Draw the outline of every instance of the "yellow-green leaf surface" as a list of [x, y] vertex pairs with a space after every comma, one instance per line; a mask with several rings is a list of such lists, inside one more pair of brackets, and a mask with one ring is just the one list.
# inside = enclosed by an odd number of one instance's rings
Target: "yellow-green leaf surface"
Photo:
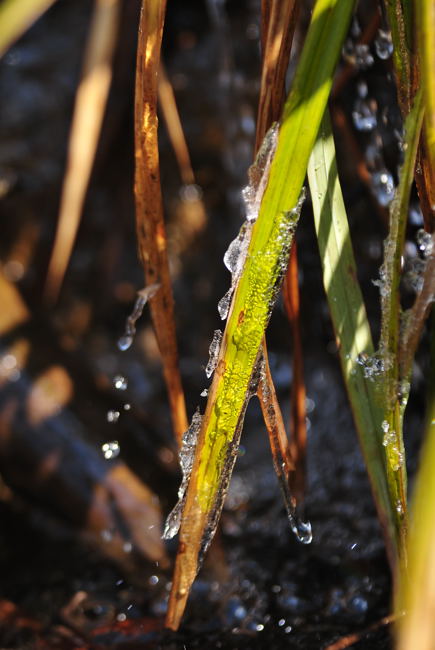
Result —
[[2, 56], [7, 50], [26, 30], [41, 14], [53, 4], [55, 0], [3, 0], [0, 4], [0, 56]]
[[213, 380], [199, 436], [180, 529], [180, 541], [168, 611], [167, 625], [174, 629], [178, 627], [191, 586], [199, 566], [199, 558], [208, 545], [220, 513], [222, 498], [230, 477], [239, 433], [248, 396], [250, 383], [279, 279], [286, 267], [289, 248], [298, 217], [297, 211], [292, 212], [299, 200], [309, 158], [331, 88], [333, 74], [354, 6], [353, 2], [346, 0], [317, 0], [291, 91], [285, 105], [279, 131], [276, 152], [270, 168], [269, 178], [253, 230], [244, 268], [236, 287], [230, 312], [222, 342], [218, 365]]

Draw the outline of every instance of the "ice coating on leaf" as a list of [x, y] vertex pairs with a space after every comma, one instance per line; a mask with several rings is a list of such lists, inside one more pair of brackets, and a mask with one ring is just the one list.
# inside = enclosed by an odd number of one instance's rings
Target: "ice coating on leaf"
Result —
[[222, 337], [222, 330], [218, 329], [214, 331], [214, 332], [212, 341], [209, 348], [209, 359], [205, 371], [207, 378], [210, 378], [214, 371], [217, 365]]
[[231, 286], [229, 290], [218, 303], [218, 309], [221, 319], [225, 320], [228, 315], [234, 290], [243, 269], [251, 238], [253, 224], [257, 218], [261, 204], [262, 197], [268, 181], [270, 165], [276, 149], [279, 129], [278, 124], [274, 124], [267, 133], [259, 150], [255, 161], [248, 171], [249, 183], [242, 192], [245, 204], [246, 214], [246, 219], [236, 237], [230, 244], [224, 255], [224, 265], [232, 273]]
[[121, 351], [125, 351], [130, 348], [133, 342], [136, 331], [136, 322], [141, 317], [144, 308], [149, 299], [153, 297], [160, 287], [159, 282], [154, 284], [150, 285], [137, 292], [137, 296], [132, 313], [127, 317], [124, 334], [118, 339], [118, 347]]
[[182, 515], [184, 507], [186, 493], [192, 469], [197, 441], [202, 421], [202, 417], [198, 408], [193, 415], [191, 423], [189, 427], [183, 435], [181, 448], [179, 453], [179, 457], [182, 474], [182, 481], [178, 493], [178, 502], [168, 516], [166, 521], [163, 535], [163, 539], [172, 539], [178, 532], [180, 527]]
[[226, 319], [228, 315], [232, 297], [233, 291], [233, 287], [230, 288], [218, 303], [218, 311], [221, 319], [224, 320]]
[[255, 221], [258, 215], [264, 191], [268, 181], [270, 165], [276, 150], [279, 130], [279, 126], [276, 122], [271, 127], [266, 134], [257, 154], [255, 161], [248, 171], [249, 184], [243, 191], [243, 196], [246, 208], [246, 217], [248, 221]]

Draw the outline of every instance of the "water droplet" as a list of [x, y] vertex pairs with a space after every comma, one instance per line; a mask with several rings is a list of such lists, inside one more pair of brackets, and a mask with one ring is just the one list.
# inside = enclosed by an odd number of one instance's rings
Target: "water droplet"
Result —
[[120, 412], [112, 409], [107, 412], [107, 416], [106, 417], [108, 422], [111, 423], [115, 423], [119, 420], [120, 414]]
[[208, 395], [208, 389], [203, 389], [203, 390], [200, 394], [201, 397], [207, 397]]
[[148, 581], [150, 585], [154, 586], [158, 584], [159, 580], [158, 576], [156, 575], [151, 575]]
[[125, 403], [123, 407], [125, 411], [129, 411], [131, 408], [131, 404], [129, 403]]
[[390, 58], [393, 52], [393, 46], [391, 34], [390, 32], [379, 29], [374, 43], [377, 56], [383, 60]]
[[118, 342], [118, 346], [119, 350], [124, 351], [125, 351], [130, 348], [133, 342], [133, 337], [134, 336], [124, 335], [119, 338]]
[[160, 284], [156, 283], [148, 286], [137, 292], [137, 296], [133, 310], [126, 320], [125, 333], [118, 339], [118, 347], [121, 351], [125, 351], [130, 348], [133, 342], [136, 331], [136, 323], [142, 314], [145, 306], [148, 300], [153, 297], [160, 287]]
[[389, 205], [394, 198], [395, 190], [394, 180], [390, 172], [384, 168], [384, 169], [374, 172], [372, 176], [372, 186], [375, 197], [380, 205], [385, 207]]
[[403, 506], [401, 501], [399, 500], [397, 500], [396, 505], [396, 510], [399, 515], [402, 515], [404, 512]]
[[361, 366], [363, 370], [363, 374], [365, 378], [374, 381], [381, 375], [385, 372], [385, 363], [383, 359], [376, 354], [369, 356], [365, 353], [361, 353], [356, 359], [357, 364]]
[[354, 104], [352, 115], [354, 125], [357, 130], [366, 132], [371, 131], [377, 126], [377, 117], [376, 113], [377, 109], [376, 102], [373, 100], [357, 98]]
[[431, 234], [427, 232], [423, 229], [419, 229], [416, 235], [416, 238], [419, 249], [425, 258], [429, 257], [432, 253], [433, 249], [433, 238]]
[[114, 385], [117, 390], [125, 391], [127, 388], [128, 384], [127, 380], [124, 376], [120, 375], [116, 375], [113, 381]]
[[299, 541], [304, 544], [310, 544], [313, 538], [312, 531], [311, 523], [309, 521], [305, 522], [299, 519], [295, 519], [295, 527], [292, 523], [292, 528], [298, 540]]
[[120, 447], [118, 441], [114, 440], [109, 442], [104, 443], [101, 448], [105, 459], [110, 460], [115, 458], [119, 456], [120, 451]]
[[206, 367], [205, 371], [207, 378], [210, 378], [214, 371], [217, 365], [219, 354], [222, 338], [222, 331], [218, 329], [214, 331], [213, 338], [209, 348], [209, 360]]

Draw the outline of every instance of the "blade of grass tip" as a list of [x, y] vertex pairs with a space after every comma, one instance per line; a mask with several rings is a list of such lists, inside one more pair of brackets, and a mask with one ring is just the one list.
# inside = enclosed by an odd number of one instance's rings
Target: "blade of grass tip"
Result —
[[408, 576], [399, 575], [399, 589], [396, 595], [396, 611], [404, 613], [397, 627], [397, 650], [408, 650], [413, 647], [422, 650], [434, 650], [435, 629], [433, 613], [435, 606], [435, 549], [433, 541], [435, 537], [435, 474], [434, 470], [435, 460], [435, 318], [432, 318], [432, 337], [426, 413], [425, 438], [420, 458], [420, 466], [417, 476], [412, 502], [409, 541], [409, 553]]
[[195, 181], [187, 145], [181, 123], [178, 111], [172, 86], [168, 78], [163, 64], [160, 64], [158, 79], [158, 91], [159, 105], [163, 115], [170, 140], [176, 156], [182, 180], [185, 185], [193, 185]]
[[165, 0], [143, 0], [140, 19], [137, 63], [135, 101], [135, 188], [137, 233], [140, 257], [144, 266], [146, 284], [151, 285], [159, 282], [161, 288], [150, 300], [150, 307], [155, 333], [162, 358], [164, 375], [169, 398], [172, 421], [177, 442], [181, 443], [182, 436], [188, 425], [184, 397], [179, 369], [174, 314], [173, 297], [168, 263], [166, 235], [163, 214], [163, 205], [160, 182], [158, 143], [158, 120], [156, 111], [158, 75], [160, 64], [160, 52], [166, 4]]
[[384, 433], [383, 444], [385, 451], [387, 477], [391, 495], [395, 495], [397, 507], [400, 503], [400, 533], [402, 537], [401, 549], [405, 548], [407, 528], [406, 506], [407, 484], [405, 453], [403, 441], [403, 417], [409, 393], [409, 383], [401, 381], [399, 369], [399, 351], [401, 322], [400, 287], [402, 259], [405, 240], [410, 195], [417, 152], [424, 112], [421, 89], [416, 95], [413, 107], [405, 122], [404, 161], [399, 174], [399, 184], [390, 207], [389, 233], [384, 245], [384, 260], [380, 270], [379, 284], [381, 300], [381, 315], [382, 319], [379, 352], [381, 365], [379, 376], [374, 378], [382, 390], [382, 399], [384, 406], [384, 416], [382, 427]]
[[244, 414], [251, 391], [251, 381], [259, 356], [259, 351], [281, 276], [288, 264], [288, 256], [300, 208], [300, 197], [309, 158], [331, 88], [333, 74], [355, 3], [332, 0], [317, 0], [290, 94], [285, 104], [267, 184], [256, 221], [252, 226], [252, 233], [243, 268], [235, 289], [204, 416], [199, 431], [181, 518], [180, 539], [166, 621], [168, 627], [178, 629], [192, 584], [215, 530], [234, 463]]
[[298, 502], [302, 503], [304, 498], [306, 477], [306, 451], [307, 437], [306, 414], [306, 391], [304, 379], [303, 357], [299, 315], [300, 311], [299, 279], [296, 241], [292, 247], [288, 269], [284, 281], [283, 292], [285, 309], [292, 329], [293, 349], [293, 371], [291, 401], [290, 438], [290, 452], [295, 468], [294, 472], [291, 476], [291, 490]]
[[95, 156], [112, 76], [112, 59], [117, 36], [120, 12], [120, 0], [96, 0], [84, 58], [83, 70], [76, 94], [75, 104], [69, 140], [67, 166], [64, 179], [61, 197], [58, 224], [44, 289], [44, 300], [49, 304], [54, 304], [57, 300], [74, 245]]
[[384, 529], [389, 559], [393, 568], [400, 545], [395, 502], [390, 494], [386, 474], [382, 440], [382, 429], [383, 413], [373, 383], [364, 375], [363, 368], [355, 361], [362, 355], [373, 355], [374, 349], [366, 311], [357, 277], [357, 270], [352, 247], [348, 223], [336, 165], [334, 143], [328, 116], [326, 114], [307, 168], [313, 206], [315, 225], [322, 265], [324, 284], [337, 343], [343, 375], [368, 472], [379, 517]]
[[[269, 437], [277, 476], [281, 486], [283, 478], [290, 481], [283, 492], [286, 508], [294, 511], [297, 503], [301, 504], [304, 496], [306, 431], [305, 398], [305, 388], [303, 375], [302, 354], [298, 310], [289, 317], [293, 335], [293, 360], [292, 409], [291, 423], [292, 443], [288, 441], [270, 370], [265, 338], [262, 345], [263, 357], [265, 366], [264, 379], [259, 385], [257, 392]], [[298, 2], [282, 3], [275, 0], [266, 7], [262, 5], [262, 24], [266, 34], [263, 49], [263, 61], [257, 122], [256, 145], [257, 151], [270, 125], [279, 118], [284, 99], [286, 73], [296, 22], [300, 7]], [[291, 284], [292, 295], [291, 306], [299, 305], [298, 269], [294, 243], [292, 248], [291, 259], [284, 282], [284, 297], [288, 292], [288, 285]], [[282, 464], [276, 457], [278, 449], [275, 443], [275, 422], [282, 424], [281, 433], [281, 455], [286, 459], [284, 463], [291, 462], [292, 468], [282, 472]], [[271, 410], [275, 413], [274, 417], [269, 417]]]
[[0, 5], [0, 57], [2, 57], [5, 53], [22, 34], [31, 26], [33, 22], [49, 8], [53, 4], [55, 0], [4, 0]]

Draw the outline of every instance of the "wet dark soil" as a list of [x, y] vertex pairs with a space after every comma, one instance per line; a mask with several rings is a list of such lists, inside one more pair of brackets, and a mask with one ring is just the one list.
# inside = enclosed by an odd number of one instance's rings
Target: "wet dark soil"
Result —
[[[111, 465], [101, 455], [101, 443], [118, 439], [123, 461], [159, 495], [165, 515], [175, 502], [178, 479], [165, 392], [148, 316], [144, 315], [134, 347], [125, 354], [118, 351], [115, 344], [143, 279], [136, 257], [132, 189], [133, 159], [133, 98], [135, 39], [139, 1], [125, 3], [108, 109], [79, 235], [59, 305], [51, 311], [41, 306], [42, 287], [54, 234], [72, 106], [92, 3], [86, 0], [60, 0], [12, 49], [0, 63], [1, 113], [0, 129], [1, 251], [4, 276], [20, 291], [33, 317], [25, 332], [31, 342], [31, 362], [12, 390], [22, 401], [35, 376], [50, 362], [65, 366], [74, 382], [74, 398], [67, 411], [29, 443], [32, 430], [10, 432], [22, 441], [12, 465], [0, 460], [4, 482], [0, 497], [0, 647], [5, 648], [166, 648], [291, 648], [318, 650], [349, 633], [362, 633], [352, 648], [376, 650], [392, 648], [389, 625], [367, 630], [390, 612], [391, 582], [381, 534], [344, 389], [321, 282], [320, 267], [308, 201], [298, 234], [306, 379], [308, 399], [308, 478], [306, 512], [313, 526], [313, 542], [307, 547], [295, 541], [287, 522], [258, 405], [253, 399], [247, 413], [240, 454], [223, 513], [220, 536], [194, 586], [180, 633], [162, 630], [171, 572], [134, 556], [134, 570], [84, 542], [79, 533], [88, 515], [80, 503], [61, 501], [40, 483], [27, 484], [23, 456], [41, 440], [70, 449], [68, 472], [86, 462], [98, 468]], [[259, 0], [200, 2], [169, 1], [163, 57], [173, 84], [197, 180], [203, 192], [208, 220], [202, 229], [186, 230], [179, 218], [187, 210], [180, 196], [181, 180], [164, 126], [161, 130], [162, 184], [169, 225], [181, 366], [189, 414], [204, 400], [198, 396], [206, 384], [203, 372], [212, 331], [219, 325], [216, 303], [229, 286], [229, 275], [222, 265], [223, 253], [243, 220], [241, 193], [252, 156], [259, 74]], [[381, 207], [376, 215], [372, 196], [354, 174], [344, 135], [337, 133], [346, 196], [365, 296], [375, 333], [378, 328], [378, 294], [370, 279], [377, 277], [385, 228]], [[268, 333], [271, 367], [284, 413], [288, 418], [291, 377], [291, 339], [282, 306], [278, 304]], [[383, 100], [395, 110], [394, 85], [384, 88], [389, 62], [376, 60], [370, 69], [357, 72], [339, 99], [350, 116], [357, 79], [366, 77], [374, 93], [382, 86]], [[407, 415], [411, 474], [414, 468], [420, 428], [423, 386], [421, 369]], [[120, 399], [110, 387], [116, 373], [128, 378], [128, 389], [121, 399], [132, 408], [115, 426], [106, 420], [107, 409], [117, 408]], [[2, 346], [23, 334], [23, 330], [8, 334]], [[364, 136], [354, 134], [363, 149]], [[126, 544], [125, 555], [137, 552]]]

